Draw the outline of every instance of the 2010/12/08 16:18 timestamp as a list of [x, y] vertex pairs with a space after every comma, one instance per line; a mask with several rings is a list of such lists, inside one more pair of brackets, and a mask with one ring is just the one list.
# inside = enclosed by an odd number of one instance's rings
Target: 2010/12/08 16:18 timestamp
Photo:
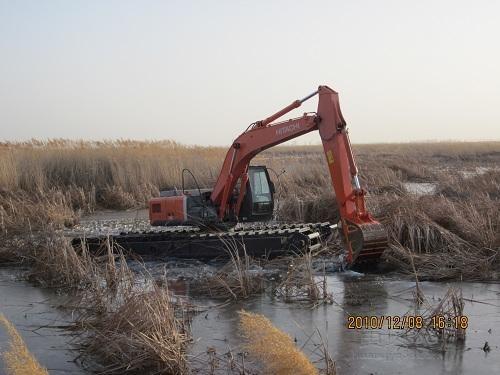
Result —
[[425, 320], [423, 316], [417, 315], [405, 315], [401, 316], [395, 315], [389, 315], [385, 316], [348, 316], [347, 323], [347, 329], [381, 329], [385, 328], [390, 329], [412, 329], [431, 328], [436, 330], [449, 328], [460, 329], [464, 330], [468, 328], [468, 317], [464, 315], [457, 316], [449, 318], [443, 315], [434, 315], [429, 319]]

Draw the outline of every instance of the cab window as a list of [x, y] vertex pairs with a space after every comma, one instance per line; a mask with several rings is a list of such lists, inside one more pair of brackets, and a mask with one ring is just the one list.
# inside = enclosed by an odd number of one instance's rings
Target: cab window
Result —
[[266, 172], [263, 170], [257, 170], [252, 172], [252, 179], [251, 177], [252, 185], [252, 190], [254, 204], [256, 202], [267, 202], [271, 201], [271, 194]]

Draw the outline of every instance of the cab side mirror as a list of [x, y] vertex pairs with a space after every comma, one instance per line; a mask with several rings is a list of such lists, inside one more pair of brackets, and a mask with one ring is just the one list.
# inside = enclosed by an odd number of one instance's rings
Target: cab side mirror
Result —
[[275, 185], [273, 181], [269, 181], [270, 189], [272, 194], [274, 194], [276, 192]]

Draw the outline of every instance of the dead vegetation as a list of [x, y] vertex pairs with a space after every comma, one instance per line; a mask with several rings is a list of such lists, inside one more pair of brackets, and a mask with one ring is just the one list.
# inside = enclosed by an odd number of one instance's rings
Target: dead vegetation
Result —
[[84, 335], [82, 342], [82, 354], [98, 362], [97, 371], [110, 374], [137, 373], [154, 373], [177, 374], [187, 373], [186, 349], [190, 339], [188, 308], [172, 296], [167, 289], [156, 286], [152, 286], [150, 290], [138, 289], [128, 289], [117, 298], [111, 299], [106, 308], [102, 309], [102, 300], [97, 303], [101, 304], [94, 311], [100, 310], [100, 314], [89, 317], [88, 313], [78, 321], [78, 325], [88, 333]]
[[[120, 254], [116, 255], [109, 243], [100, 256], [90, 256], [84, 246], [77, 251], [58, 233], [59, 229], [73, 225], [82, 212], [90, 212], [98, 208], [125, 208], [142, 205], [161, 188], [180, 187], [180, 171], [186, 167], [191, 169], [202, 186], [211, 186], [215, 180], [225, 152], [224, 148], [185, 147], [172, 142], [147, 143], [126, 141], [92, 143], [86, 142], [52, 141], [45, 143], [34, 141], [29, 143], [0, 145], [0, 261], [20, 261], [31, 265], [30, 280], [45, 286], [78, 290], [80, 300], [76, 330], [81, 335], [82, 355], [98, 359], [98, 370], [113, 373], [153, 371], [171, 373], [185, 373], [187, 366], [185, 351], [190, 340], [189, 319], [192, 307], [172, 296], [167, 289], [131, 272]], [[499, 268], [500, 232], [499, 172], [500, 143], [491, 143], [396, 145], [362, 145], [355, 148], [363, 182], [370, 192], [368, 203], [375, 216], [381, 218], [388, 228], [392, 247], [386, 253], [386, 260], [408, 274], [417, 274], [420, 279], [493, 279]], [[338, 215], [321, 148], [309, 147], [283, 147], [260, 154], [256, 163], [265, 164], [281, 174], [277, 182], [278, 218], [287, 221], [337, 221]], [[265, 289], [258, 264], [233, 249], [230, 263], [205, 284], [207, 294], [226, 299], [246, 298]], [[297, 260], [272, 293], [286, 301], [305, 301], [314, 305], [331, 301], [324, 279], [313, 274], [311, 259], [306, 256]], [[435, 314], [453, 317], [463, 313], [463, 302], [457, 292], [451, 292], [433, 309], [422, 295], [417, 295], [427, 319]], [[273, 332], [267, 339], [275, 340], [309, 370], [313, 371], [294, 349], [294, 343], [259, 319], [255, 331], [263, 325]], [[423, 181], [437, 184], [433, 195], [420, 195], [407, 191], [405, 183]], [[448, 342], [464, 336], [462, 332], [428, 330], [419, 334]], [[286, 368], [291, 358], [272, 351], [256, 355]], [[227, 360], [238, 372], [245, 364], [243, 356]], [[216, 363], [217, 354], [206, 354]], [[250, 317], [247, 326], [252, 328]]]
[[410, 346], [417, 347], [421, 346], [429, 349], [438, 350], [444, 353], [447, 350], [448, 344], [463, 344], [465, 341], [466, 331], [468, 327], [468, 316], [463, 314], [465, 305], [461, 288], [449, 287], [443, 297], [438, 299], [438, 303], [433, 303], [426, 297], [421, 288], [417, 271], [414, 262], [412, 252], [408, 250], [411, 265], [415, 279], [415, 288], [413, 294], [414, 310], [407, 315], [409, 316], [405, 330], [402, 335], [408, 341]]
[[[195, 311], [192, 305], [173, 296], [165, 285], [158, 285], [144, 267], [144, 272], [135, 273], [130, 270], [121, 249], [107, 240], [100, 252], [90, 255], [84, 242], [76, 255], [81, 260], [69, 262], [69, 270], [75, 272], [82, 270], [81, 277], [76, 278], [77, 283], [71, 284], [79, 287], [78, 301], [74, 307], [74, 313], [77, 317], [73, 327], [77, 336], [82, 358], [89, 360], [91, 370], [106, 374], [145, 373], [183, 374], [187, 372], [186, 348], [191, 339], [190, 330], [190, 323], [192, 315]], [[45, 268], [54, 268], [41, 274], [49, 275], [58, 268], [52, 263], [44, 263]], [[74, 258], [75, 253], [68, 249]], [[75, 280], [70, 279], [63, 281], [70, 282]]]
[[333, 299], [332, 294], [328, 292], [326, 277], [326, 273], [323, 271], [323, 277], [317, 277], [313, 269], [312, 262], [312, 253], [305, 253], [299, 257], [291, 259], [286, 274], [281, 282], [273, 288], [273, 295], [285, 302], [305, 302], [317, 306], [324, 303], [332, 303]]
[[385, 213], [384, 221], [388, 228], [392, 244], [385, 258], [401, 269], [411, 273], [408, 249], [413, 255], [413, 259], [420, 278], [438, 280], [457, 278], [468, 279], [487, 279], [493, 277], [498, 267], [499, 255], [500, 202], [484, 197], [467, 202], [451, 200], [443, 196], [419, 196], [404, 195], [382, 203], [378, 210]]
[[27, 275], [32, 282], [47, 287], [73, 291], [67, 309], [71, 309], [75, 320], [73, 330], [76, 337], [75, 341], [81, 349], [81, 357], [91, 363], [90, 370], [112, 374], [154, 372], [170, 374], [187, 373], [186, 348], [190, 340], [190, 321], [194, 308], [190, 305], [173, 297], [166, 287], [157, 285], [147, 272], [135, 273], [129, 269], [122, 252], [108, 240], [101, 250], [96, 253], [90, 254], [84, 242], [78, 249], [72, 246], [69, 239], [65, 238], [59, 233], [47, 229], [45, 232], [11, 239], [12, 243], [16, 243], [16, 248], [10, 246], [13, 256], [30, 266]]
[[[211, 187], [215, 181], [227, 150], [222, 147], [200, 147], [186, 146], [170, 141], [144, 142], [126, 140], [95, 142], [60, 140], [38, 141], [34, 140], [29, 142], [0, 144], [0, 192], [26, 192], [31, 197], [43, 198], [52, 191], [62, 192], [69, 207], [76, 210], [93, 211], [96, 207], [115, 208], [124, 208], [143, 205], [149, 197], [158, 193], [158, 189], [181, 187], [181, 171], [184, 167], [192, 170], [201, 186]], [[363, 180], [370, 191], [377, 192], [397, 188], [400, 181], [417, 181], [439, 179], [453, 171], [436, 170], [436, 166], [446, 165], [452, 169], [457, 165], [466, 170], [494, 165], [500, 156], [500, 142], [494, 142], [358, 145], [354, 147]], [[279, 174], [280, 195], [284, 202], [290, 198], [302, 200], [304, 206], [312, 204], [313, 198], [324, 197], [324, 201], [330, 201], [331, 194], [330, 181], [320, 146], [285, 146], [272, 149], [259, 155], [256, 160], [267, 165]], [[317, 217], [315, 210], [320, 210], [324, 207], [318, 204], [304, 217]], [[296, 212], [289, 207], [283, 212]], [[325, 210], [321, 215], [332, 215]]]
[[192, 305], [173, 296], [165, 285], [158, 285], [144, 268], [144, 272], [131, 272], [121, 251], [108, 241], [100, 253], [89, 255], [84, 243], [77, 256], [89, 271], [84, 278], [84, 286], [79, 282], [80, 289], [77, 295], [78, 302], [73, 302], [73, 312], [76, 316], [74, 327], [82, 358], [88, 361], [90, 370], [108, 374], [139, 373], [147, 373], [181, 374], [187, 372], [186, 348], [191, 339], [190, 330], [190, 321], [195, 310]]
[[243, 336], [246, 341], [245, 347], [251, 355], [255, 356], [263, 365], [266, 372], [272, 374], [280, 375], [291, 374], [298, 374], [309, 375], [318, 374], [318, 371], [304, 353], [298, 349], [290, 336], [277, 328], [263, 315], [242, 311], [240, 313], [240, 328]]
[[10, 338], [9, 350], [1, 354], [3, 355], [5, 365], [5, 369], [9, 375], [48, 375], [48, 370], [41, 366], [33, 355], [29, 350], [21, 336], [13, 324], [0, 312], [0, 324], [4, 326]]
[[29, 253], [23, 255], [31, 265], [28, 275], [28, 279], [36, 284], [46, 287], [62, 288], [83, 289], [92, 284], [99, 275], [101, 269], [96, 259], [92, 258], [87, 249], [84, 246], [79, 253], [73, 247], [69, 240], [53, 232], [46, 231], [44, 236], [37, 236], [38, 240], [24, 245], [24, 251]]
[[[500, 142], [441, 143], [360, 145], [354, 146], [362, 180], [369, 192], [368, 204], [375, 216], [383, 219], [391, 234], [392, 250], [387, 253], [388, 262], [411, 273], [405, 249], [398, 251], [399, 245], [414, 252], [417, 271], [424, 277], [439, 279], [462, 277], [470, 278], [493, 277], [498, 270], [498, 250], [500, 246], [500, 187]], [[100, 207], [123, 208], [142, 205], [161, 188], [181, 187], [180, 172], [184, 167], [192, 170], [202, 187], [211, 187], [215, 181], [226, 150], [222, 148], [189, 147], [172, 142], [137, 142], [133, 141], [87, 142], [53, 140], [46, 142], [5, 143], [0, 145], [0, 235], [5, 236], [36, 231], [50, 226], [55, 229], [74, 224], [82, 212], [90, 212]], [[275, 173], [278, 203], [277, 218], [284, 221], [338, 221], [338, 212], [320, 146], [276, 147], [257, 156], [255, 163], [268, 165]], [[423, 181], [434, 184], [435, 192], [430, 195], [411, 193], [404, 185], [409, 182], [418, 183]], [[11, 251], [4, 247], [0, 252], [0, 259], [12, 259]], [[468, 270], [463, 261], [471, 254], [474, 263]]]
[[235, 239], [234, 241], [224, 241], [225, 250], [229, 256], [229, 262], [224, 266], [214, 275], [204, 279], [195, 286], [195, 293], [205, 294], [213, 298], [224, 299], [224, 300], [231, 299], [235, 300], [244, 299], [263, 291], [265, 288], [263, 277], [260, 271], [260, 267], [257, 261], [247, 255], [244, 244], [240, 244]]
[[229, 347], [224, 352], [218, 352], [216, 347], [208, 347], [206, 351], [190, 358], [190, 371], [194, 374], [207, 374], [211, 375], [222, 374], [227, 375], [231, 374], [240, 375], [257, 375], [262, 373], [259, 370], [254, 368], [247, 360], [248, 354], [247, 352], [233, 349]]
[[184, 168], [189, 168], [197, 172], [198, 180], [204, 182], [215, 180], [224, 155], [224, 149], [218, 148], [184, 146], [171, 141], [141, 142], [123, 140], [117, 141], [92, 142], [60, 140], [51, 140], [46, 142], [34, 141], [19, 143], [4, 143], [0, 145], [0, 189], [17, 193], [22, 191], [32, 196], [44, 197], [53, 189], [63, 192], [69, 197], [68, 207], [77, 210], [91, 211], [98, 207], [122, 209], [142, 205], [153, 195], [158, 195], [158, 188], [167, 188], [180, 187], [180, 171]]
[[42, 194], [30, 194], [24, 191], [2, 191], [0, 186], [0, 236], [6, 237], [18, 234], [24, 234], [39, 230], [43, 230], [49, 227], [56, 229], [71, 226], [77, 221], [78, 216], [71, 207], [71, 199], [63, 191], [52, 190]]
[[[325, 265], [323, 265], [323, 275], [319, 276], [313, 265], [314, 255], [309, 252], [288, 257], [282, 257], [272, 260], [261, 259], [257, 260], [249, 257], [245, 250], [244, 243], [238, 243], [234, 241], [226, 241], [224, 244], [230, 260], [213, 275], [203, 278], [192, 285], [193, 294], [206, 295], [216, 299], [231, 300], [238, 300], [245, 299], [265, 291], [269, 292], [271, 296], [282, 300], [287, 303], [296, 302], [305, 302], [315, 307], [325, 303], [333, 303], [332, 294], [328, 292]], [[267, 274], [265, 269], [272, 269], [271, 273]]]
[[411, 312], [409, 316], [417, 316], [422, 318], [421, 323], [417, 326], [408, 327], [402, 335], [408, 342], [410, 346], [422, 347], [434, 350], [445, 352], [449, 344], [460, 344], [465, 341], [466, 331], [468, 327], [468, 318], [464, 313], [464, 300], [462, 296], [462, 292], [460, 288], [449, 287], [447, 291], [443, 297], [438, 299], [438, 303], [433, 303], [420, 292], [419, 295], [421, 299], [417, 302], [415, 311]]

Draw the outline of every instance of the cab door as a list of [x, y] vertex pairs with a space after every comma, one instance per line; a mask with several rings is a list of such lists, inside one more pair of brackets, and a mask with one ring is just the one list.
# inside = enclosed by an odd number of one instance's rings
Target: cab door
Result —
[[239, 220], [243, 221], [267, 221], [272, 218], [274, 207], [274, 185], [270, 179], [268, 171], [265, 166], [249, 166], [248, 175], [249, 178], [246, 189], [246, 193], [241, 207]]

